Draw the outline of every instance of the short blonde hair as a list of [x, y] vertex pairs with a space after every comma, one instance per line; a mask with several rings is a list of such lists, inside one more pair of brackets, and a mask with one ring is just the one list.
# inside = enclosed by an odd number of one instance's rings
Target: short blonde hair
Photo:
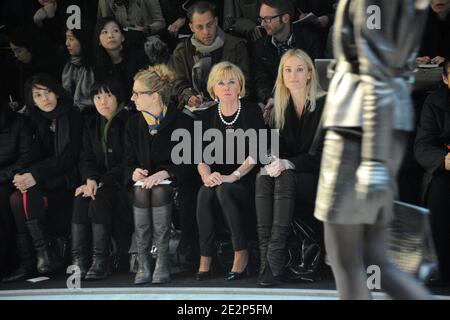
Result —
[[207, 90], [213, 100], [217, 97], [214, 92], [214, 86], [220, 81], [234, 77], [238, 80], [240, 87], [240, 96], [243, 97], [245, 96], [245, 78], [240, 68], [234, 64], [228, 61], [224, 61], [214, 65], [210, 72], [208, 79], [207, 86]]
[[279, 64], [277, 77], [274, 88], [274, 107], [270, 117], [270, 121], [271, 125], [278, 129], [283, 129], [285, 121], [284, 115], [291, 96], [289, 89], [285, 85], [283, 77], [283, 71], [284, 65], [289, 58], [296, 57], [305, 62], [310, 73], [311, 73], [311, 77], [306, 86], [306, 97], [309, 102], [306, 112], [314, 112], [316, 105], [316, 98], [324, 94], [318, 82], [318, 78], [313, 61], [312, 60], [307, 53], [299, 49], [289, 49], [282, 57]]
[[140, 81], [147, 91], [156, 92], [160, 94], [161, 99], [164, 104], [168, 104], [171, 96], [172, 84], [175, 79], [175, 75], [173, 71], [166, 65], [162, 64], [157, 64], [159, 65], [150, 66], [146, 69], [140, 70], [134, 77], [134, 81]]

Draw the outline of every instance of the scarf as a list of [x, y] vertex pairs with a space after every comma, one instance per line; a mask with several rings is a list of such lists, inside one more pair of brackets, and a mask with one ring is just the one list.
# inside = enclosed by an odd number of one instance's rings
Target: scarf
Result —
[[192, 44], [196, 49], [196, 51], [202, 54], [209, 54], [214, 51], [222, 47], [223, 47], [225, 39], [225, 34], [220, 27], [217, 27], [217, 34], [215, 39], [211, 45], [207, 46], [202, 43], [197, 39], [196, 39], [194, 34], [191, 38], [191, 42]]
[[100, 133], [102, 149], [106, 155], [107, 151], [108, 131], [112, 122], [116, 116], [117, 115], [124, 109], [123, 105], [121, 105], [116, 111], [115, 113], [109, 121], [105, 118], [101, 116], [101, 120]]
[[64, 67], [62, 74], [62, 84], [63, 88], [70, 92], [73, 97], [74, 105], [78, 107], [82, 111], [88, 107], [92, 107], [93, 105], [92, 101], [90, 98], [90, 89], [95, 81], [93, 71], [89, 68], [87, 68], [81, 64], [81, 56], [71, 56], [69, 60]]
[[281, 57], [285, 52], [294, 47], [295, 43], [295, 40], [293, 32], [292, 32], [288, 39], [285, 41], [279, 41], [274, 38], [276, 37], [272, 37], [272, 44], [276, 47], [278, 51], [278, 55]]
[[165, 105], [164, 108], [159, 118], [153, 116], [153, 115], [145, 111], [142, 111], [142, 114], [148, 126], [148, 131], [151, 135], [155, 135], [158, 131], [157, 131], [159, 126], [162, 122], [164, 118], [166, 115], [168, 109]]

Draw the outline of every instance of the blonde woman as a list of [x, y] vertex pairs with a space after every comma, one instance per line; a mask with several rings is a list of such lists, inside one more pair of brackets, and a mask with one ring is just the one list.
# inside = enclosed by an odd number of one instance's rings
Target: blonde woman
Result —
[[[171, 141], [172, 132], [179, 128], [191, 129], [192, 125], [191, 118], [178, 111], [169, 98], [173, 73], [164, 65], [157, 65], [141, 71], [135, 75], [134, 79], [132, 100], [135, 102], [138, 113], [131, 117], [128, 122], [125, 134], [125, 178], [133, 192], [133, 210], [139, 267], [134, 282], [135, 284], [154, 283], [165, 283], [170, 281], [169, 259], [168, 250], [172, 211], [173, 189], [172, 184], [162, 184], [161, 182], [167, 180], [178, 183], [181, 199], [186, 192], [186, 183], [193, 180], [195, 170], [189, 171], [189, 167], [173, 164], [170, 152], [176, 143]], [[157, 251], [156, 267], [151, 275], [150, 256], [150, 251], [153, 237]]]
[[309, 154], [321, 118], [324, 102], [324, 98], [319, 87], [316, 73], [312, 60], [304, 51], [291, 49], [282, 56], [279, 67], [274, 96], [275, 104], [269, 119], [271, 128], [280, 130], [279, 158], [272, 154], [272, 162], [262, 169], [256, 180], [256, 205], [258, 234], [261, 262], [258, 284], [264, 286], [276, 285], [280, 280], [285, 266], [285, 248], [290, 224], [292, 220], [296, 203], [301, 204], [301, 208], [310, 208], [314, 203], [318, 178], [320, 159], [320, 153]]
[[234, 259], [232, 269], [226, 276], [226, 280], [238, 280], [247, 274], [248, 254], [246, 247], [245, 223], [250, 211], [247, 206], [252, 203], [250, 191], [254, 185], [255, 171], [249, 153], [249, 141], [245, 141], [246, 147], [245, 155], [240, 160], [237, 156], [236, 142], [234, 148], [233, 161], [229, 161], [231, 149], [227, 147], [228, 140], [226, 136], [237, 130], [260, 129], [264, 128], [264, 124], [261, 110], [257, 105], [241, 101], [240, 97], [245, 97], [245, 79], [241, 70], [235, 65], [229, 62], [222, 62], [215, 65], [210, 72], [207, 87], [210, 96], [219, 103], [215, 106], [211, 107], [202, 114], [203, 130], [217, 129], [223, 138], [223, 162], [215, 159], [206, 160], [198, 165], [198, 171], [204, 184], [199, 191], [197, 201], [197, 221], [199, 230], [200, 248], [201, 253], [199, 270], [196, 276], [196, 280], [204, 280], [211, 276], [211, 263], [214, 252], [215, 225], [214, 220], [214, 204], [217, 200], [230, 230], [234, 253]]

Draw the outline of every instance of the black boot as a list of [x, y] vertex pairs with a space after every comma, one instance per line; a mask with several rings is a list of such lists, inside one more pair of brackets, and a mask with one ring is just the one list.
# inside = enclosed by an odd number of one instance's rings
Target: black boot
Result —
[[37, 255], [37, 269], [39, 273], [44, 274], [48, 274], [53, 272], [57, 270], [62, 264], [62, 259], [57, 257], [55, 253], [51, 251], [42, 226], [40, 222], [36, 219], [34, 219], [25, 221], [28, 230], [32, 239], [33, 245], [36, 251]]
[[36, 272], [36, 263], [34, 258], [34, 254], [28, 234], [16, 234], [16, 244], [20, 260], [18, 268], [6, 277], [1, 280], [5, 283], [14, 282], [27, 279], [29, 277], [33, 276]]
[[72, 265], [77, 265], [80, 269], [81, 279], [84, 279], [86, 275], [89, 268], [89, 248], [90, 240], [89, 233], [90, 229], [89, 225], [85, 224], [77, 224], [73, 223], [71, 228], [72, 242], [71, 252], [72, 254]]
[[264, 286], [270, 286], [277, 285], [281, 281], [285, 266], [286, 250], [286, 244], [287, 240], [290, 230], [290, 226], [284, 226], [274, 225], [272, 228], [272, 233], [267, 252], [267, 261], [264, 268], [263, 272], [260, 276], [258, 284]]
[[157, 284], [167, 283], [171, 280], [170, 275], [170, 268], [169, 270], [170, 263], [169, 250], [170, 232], [172, 212], [172, 203], [164, 206], [152, 208], [153, 225], [154, 237], [156, 242], [157, 256], [156, 264], [152, 279], [152, 283]]
[[93, 261], [91, 266], [86, 275], [86, 280], [98, 280], [107, 278], [110, 274], [111, 270], [110, 261], [110, 244], [111, 240], [110, 233], [110, 227], [105, 224], [98, 224], [92, 223], [93, 254]]
[[138, 270], [134, 280], [134, 284], [145, 284], [151, 282], [151, 267], [150, 250], [152, 238], [152, 230], [151, 215], [150, 208], [143, 208], [133, 207], [133, 211], [135, 230], [135, 235], [136, 243], [138, 254]]
[[260, 258], [259, 275], [259, 276], [257, 281], [259, 285], [260, 280], [260, 276], [264, 273], [265, 268], [267, 259], [267, 252], [271, 234], [271, 226], [263, 226], [259, 225], [257, 226], [258, 238], [258, 242]]

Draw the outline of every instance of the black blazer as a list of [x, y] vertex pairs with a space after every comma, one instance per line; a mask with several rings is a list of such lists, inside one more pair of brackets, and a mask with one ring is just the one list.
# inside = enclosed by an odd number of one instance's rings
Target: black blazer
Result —
[[83, 146], [80, 164], [80, 170], [83, 183], [89, 178], [109, 185], [121, 185], [123, 181], [123, 167], [124, 145], [124, 134], [127, 121], [129, 117], [129, 112], [123, 108], [113, 119], [107, 132], [106, 153], [103, 150], [101, 138], [101, 132], [102, 122], [106, 121], [99, 113], [90, 118], [84, 130], [83, 137]]
[[[77, 166], [79, 158], [82, 142], [82, 133], [83, 127], [80, 113], [77, 108], [71, 105], [69, 106], [57, 105], [65, 108], [63, 115], [59, 117], [56, 123], [56, 132], [52, 135], [49, 129], [50, 121], [41, 116], [35, 114], [33, 118], [34, 137], [29, 159], [30, 166], [22, 170], [22, 173], [30, 172], [38, 184], [42, 184], [49, 188], [63, 185], [70, 189], [75, 188], [79, 182]], [[63, 132], [67, 132], [67, 135], [61, 136]]]
[[175, 165], [172, 160], [171, 153], [174, 146], [178, 144], [178, 141], [171, 141], [172, 132], [177, 129], [184, 129], [190, 133], [192, 141], [193, 126], [193, 122], [192, 118], [184, 114], [173, 105], [168, 108], [166, 116], [158, 128], [158, 133], [153, 136], [149, 134], [147, 123], [140, 112], [132, 115], [129, 120], [126, 126], [124, 143], [125, 147], [125, 183], [129, 185], [133, 184], [132, 175], [136, 168], [140, 168], [148, 170], [150, 175], [162, 170], [168, 171], [172, 179], [176, 180], [177, 184], [181, 187], [189, 184], [194, 177], [195, 172], [193, 164]]
[[[302, 116], [298, 119], [293, 103], [292, 98], [285, 111], [285, 124], [282, 130], [280, 130], [280, 158], [288, 160], [294, 164], [296, 168], [295, 172], [301, 172], [318, 174], [320, 169], [321, 152], [323, 147], [323, 135], [321, 131], [320, 125], [324, 107], [325, 99], [325, 95], [316, 100], [316, 107], [314, 111], [310, 112], [305, 109]], [[319, 141], [315, 141], [314, 152], [310, 152], [317, 132]]]
[[4, 184], [12, 181], [14, 175], [27, 165], [27, 160], [29, 156], [29, 152], [31, 147], [31, 132], [28, 124], [22, 116], [9, 110], [2, 110], [0, 113], [0, 184]]

